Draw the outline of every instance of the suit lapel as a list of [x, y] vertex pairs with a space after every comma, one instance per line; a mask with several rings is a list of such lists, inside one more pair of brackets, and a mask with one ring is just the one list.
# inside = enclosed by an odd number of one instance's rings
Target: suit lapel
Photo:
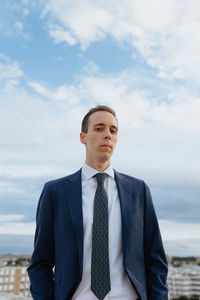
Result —
[[121, 210], [122, 230], [122, 240], [123, 254], [124, 264], [126, 260], [126, 256], [128, 245], [129, 232], [131, 227], [130, 225], [131, 217], [132, 196], [132, 192], [131, 183], [124, 175], [119, 173], [115, 171], [115, 178], [118, 190], [119, 197]]
[[80, 277], [82, 276], [83, 260], [83, 223], [82, 202], [82, 193], [81, 174], [81, 170], [79, 170], [79, 171], [69, 176], [68, 177], [68, 181], [70, 181], [70, 183], [68, 191], [67, 190], [68, 196], [68, 205], [71, 217], [72, 223], [77, 240], [78, 246], [79, 259], [80, 269]]

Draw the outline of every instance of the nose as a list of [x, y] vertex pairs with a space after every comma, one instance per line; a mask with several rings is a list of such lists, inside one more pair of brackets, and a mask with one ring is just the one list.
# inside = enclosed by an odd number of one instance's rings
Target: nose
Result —
[[111, 135], [110, 130], [109, 128], [104, 130], [106, 131], [103, 133], [105, 133], [104, 138], [107, 139], [111, 139]]

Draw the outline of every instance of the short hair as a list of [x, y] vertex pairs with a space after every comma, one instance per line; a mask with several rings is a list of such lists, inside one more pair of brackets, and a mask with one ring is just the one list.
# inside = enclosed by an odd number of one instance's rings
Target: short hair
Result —
[[117, 120], [115, 112], [113, 109], [107, 106], [103, 105], [99, 105], [95, 107], [90, 109], [88, 112], [84, 117], [82, 121], [81, 130], [82, 132], [87, 133], [88, 129], [89, 117], [94, 113], [100, 111], [105, 111], [111, 113], [116, 119]]

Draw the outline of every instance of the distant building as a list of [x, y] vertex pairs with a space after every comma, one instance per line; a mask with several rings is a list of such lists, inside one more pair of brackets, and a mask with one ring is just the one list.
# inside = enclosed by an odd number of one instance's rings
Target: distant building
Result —
[[30, 296], [30, 283], [26, 269], [26, 267], [2, 267], [4, 268], [0, 268], [0, 292], [9, 293], [16, 295], [26, 296]]
[[200, 258], [198, 257], [193, 256], [181, 257], [177, 256], [173, 256], [171, 257], [167, 257], [170, 264], [171, 265], [175, 267], [179, 267], [183, 265], [189, 264], [190, 265], [197, 265], [200, 260]]
[[[184, 258], [174, 257], [168, 257], [168, 261], [170, 265], [169, 270], [168, 278], [169, 292], [169, 299], [178, 298], [182, 296], [190, 297], [195, 295], [200, 298], [200, 258], [198, 257], [195, 258], [191, 257]], [[28, 297], [31, 297], [30, 292], [30, 283], [28, 275], [26, 269], [30, 261], [30, 256], [12, 255], [0, 255], [0, 300], [1, 298], [1, 293], [11, 294]]]
[[5, 293], [0, 292], [0, 299], [3, 300], [32, 300], [32, 297], [28, 297], [15, 295], [11, 294]]
[[3, 254], [5, 255], [0, 255], [0, 267], [11, 266], [28, 266], [30, 262], [30, 255], [23, 255]]
[[172, 267], [169, 267], [168, 283], [169, 289], [170, 299], [177, 298], [181, 296], [191, 297], [192, 296], [199, 296], [199, 300], [200, 298], [200, 266], [196, 265], [190, 265], [186, 264], [176, 268]]

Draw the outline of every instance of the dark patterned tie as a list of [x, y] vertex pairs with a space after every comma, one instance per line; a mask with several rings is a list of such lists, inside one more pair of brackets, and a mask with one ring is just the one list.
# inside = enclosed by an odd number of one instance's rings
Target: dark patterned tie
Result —
[[94, 201], [93, 231], [92, 234], [92, 253], [91, 276], [91, 289], [98, 299], [102, 300], [108, 293], [111, 289], [110, 279], [109, 258], [108, 230], [108, 198], [103, 184], [105, 179], [107, 175], [104, 173], [98, 173], [95, 175], [98, 183]]

